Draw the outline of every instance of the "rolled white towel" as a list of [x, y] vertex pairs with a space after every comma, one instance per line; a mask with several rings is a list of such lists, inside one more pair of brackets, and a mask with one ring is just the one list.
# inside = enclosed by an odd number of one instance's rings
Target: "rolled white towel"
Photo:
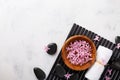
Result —
[[106, 65], [111, 57], [112, 55], [112, 50], [109, 49], [102, 46], [99, 46], [97, 51], [96, 62], [94, 64], [88, 71], [85, 75], [86, 78], [90, 80], [99, 80], [99, 79], [101, 75], [104, 70], [104, 65]]

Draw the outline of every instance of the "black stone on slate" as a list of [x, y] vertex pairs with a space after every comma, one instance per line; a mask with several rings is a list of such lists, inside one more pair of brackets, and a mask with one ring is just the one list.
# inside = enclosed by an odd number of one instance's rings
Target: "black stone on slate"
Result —
[[33, 70], [38, 80], [44, 80], [46, 76], [46, 75], [44, 71], [37, 67], [36, 66]]
[[60, 77], [63, 78], [66, 73], [65, 69], [59, 64], [57, 64], [57, 66], [55, 68], [55, 74]]
[[115, 69], [120, 70], [120, 59], [116, 59], [118, 60], [113, 61], [111, 65], [110, 66]]
[[52, 55], [56, 53], [57, 49], [57, 44], [55, 43], [51, 43], [46, 46], [50, 49], [46, 52], [51, 55]]
[[120, 43], [120, 36], [116, 36], [115, 41], [116, 45], [118, 43]]
[[70, 80], [78, 80], [79, 78], [79, 74], [78, 73], [74, 73], [69, 79]]

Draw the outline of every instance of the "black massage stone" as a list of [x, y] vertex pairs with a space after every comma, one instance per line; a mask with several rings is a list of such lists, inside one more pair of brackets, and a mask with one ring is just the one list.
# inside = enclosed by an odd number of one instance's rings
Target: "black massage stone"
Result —
[[120, 70], [120, 59], [116, 59], [118, 60], [113, 61], [111, 65], [111, 67], [115, 69]]
[[55, 43], [51, 43], [46, 46], [49, 48], [47, 52], [48, 54], [52, 55], [56, 53], [57, 49], [57, 44]]
[[120, 36], [116, 36], [115, 41], [116, 45], [118, 43], [120, 43]]
[[55, 68], [55, 74], [60, 77], [63, 78], [66, 73], [65, 69], [59, 64], [57, 64], [57, 66]]
[[35, 67], [34, 70], [34, 72], [38, 80], [44, 80], [46, 76], [45, 72], [39, 68], [37, 67]]

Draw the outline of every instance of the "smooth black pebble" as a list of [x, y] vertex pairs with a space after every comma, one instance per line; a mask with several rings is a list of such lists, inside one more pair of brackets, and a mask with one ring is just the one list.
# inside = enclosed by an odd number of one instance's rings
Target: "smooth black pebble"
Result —
[[74, 73], [69, 79], [70, 80], [78, 80], [79, 78], [79, 74], [78, 73]]
[[37, 67], [35, 67], [34, 70], [34, 72], [38, 80], [44, 80], [46, 76], [45, 72], [39, 68]]
[[115, 69], [120, 70], [120, 59], [116, 59], [118, 60], [113, 61], [111, 65], [110, 66]]
[[120, 36], [116, 36], [115, 41], [116, 45], [118, 43], [120, 43]]
[[66, 73], [65, 69], [59, 64], [57, 64], [55, 68], [55, 74], [60, 77], [63, 78]]
[[51, 55], [52, 55], [56, 53], [57, 49], [57, 44], [55, 43], [51, 43], [46, 46], [50, 49], [46, 52]]

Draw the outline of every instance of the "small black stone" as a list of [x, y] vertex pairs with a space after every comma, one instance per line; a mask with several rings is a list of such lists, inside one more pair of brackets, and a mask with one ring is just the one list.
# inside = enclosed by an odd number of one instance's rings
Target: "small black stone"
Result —
[[57, 44], [55, 43], [51, 43], [46, 46], [50, 49], [46, 52], [51, 55], [52, 55], [56, 53], [57, 49]]
[[115, 69], [120, 70], [120, 59], [116, 59], [118, 60], [113, 61], [111, 65], [110, 66]]
[[46, 76], [45, 72], [39, 68], [37, 67], [35, 67], [34, 70], [34, 72], [38, 80], [44, 80]]
[[116, 36], [115, 41], [116, 45], [118, 43], [120, 43], [120, 36]]
[[63, 78], [66, 73], [65, 69], [59, 64], [57, 64], [55, 68], [55, 74], [60, 77]]
[[69, 79], [70, 80], [78, 80], [79, 78], [79, 74], [78, 73], [74, 73]]

